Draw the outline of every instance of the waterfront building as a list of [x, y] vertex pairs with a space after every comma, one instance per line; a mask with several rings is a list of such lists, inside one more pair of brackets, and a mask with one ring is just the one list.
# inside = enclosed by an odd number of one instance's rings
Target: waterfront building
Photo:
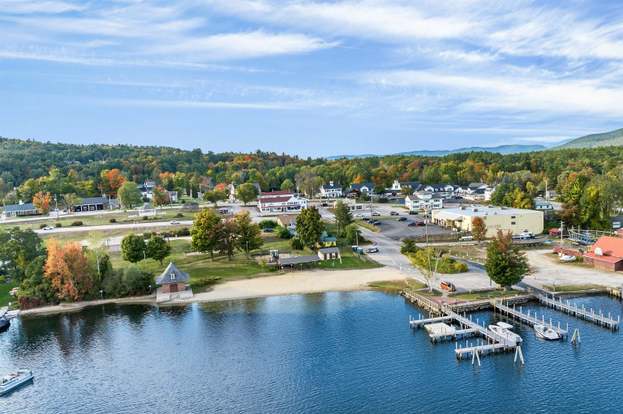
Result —
[[610, 271], [616, 271], [623, 270], [623, 238], [610, 236], [602, 236], [590, 247], [588, 252], [584, 253], [583, 257], [585, 263], [589, 264], [598, 269]]
[[189, 274], [180, 270], [171, 262], [160, 276], [156, 278], [156, 284], [158, 285], [157, 294], [157, 302], [161, 302], [176, 299], [185, 299], [192, 298], [193, 293], [189, 286], [190, 279]]
[[472, 221], [474, 217], [479, 217], [483, 219], [487, 228], [486, 237], [493, 237], [497, 234], [498, 230], [509, 231], [514, 235], [529, 233], [534, 235], [543, 233], [544, 223], [544, 217], [543, 212], [534, 210], [492, 206], [462, 206], [457, 208], [433, 210], [431, 214], [432, 222], [438, 225], [459, 231], [470, 232], [472, 227]]

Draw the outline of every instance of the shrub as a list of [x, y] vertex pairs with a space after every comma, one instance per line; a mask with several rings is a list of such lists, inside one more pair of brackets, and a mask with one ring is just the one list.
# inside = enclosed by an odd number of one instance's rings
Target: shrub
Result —
[[293, 238], [291, 232], [287, 228], [279, 226], [277, 229], [277, 234], [280, 239], [285, 239], [285, 240]]
[[416, 253], [419, 249], [416, 244], [415, 240], [411, 239], [404, 239], [401, 246], [401, 253], [406, 255]]
[[264, 229], [266, 228], [270, 228], [272, 229], [278, 226], [278, 224], [276, 221], [272, 220], [261, 220], [259, 224], [260, 228]]
[[150, 218], [148, 216], [144, 216], [143, 215], [142, 220], [146, 221]]
[[79, 220], [77, 221], [75, 221], [71, 223], [71, 226], [82, 226], [83, 224], [83, 222]]
[[177, 218], [183, 218], [184, 216], [184, 214], [182, 213], [178, 213], [174, 216]]
[[185, 237], [190, 236], [190, 229], [186, 227], [185, 228], [181, 228], [179, 229], [175, 232], [178, 237]]
[[300, 238], [296, 237], [295, 237], [291, 239], [291, 245], [292, 249], [297, 250], [302, 250], [304, 249], [304, 245]]
[[55, 227], [58, 228], [62, 227], [62, 223], [58, 222], [56, 224], [55, 222]]
[[440, 255], [439, 251], [429, 247], [424, 249], [418, 249], [414, 254], [410, 254], [411, 261], [417, 266], [421, 268], [428, 269], [429, 265], [433, 271], [435, 270], [440, 273], [450, 274], [467, 272], [468, 268], [466, 264], [458, 261], [444, 254]]
[[115, 223], [118, 221], [114, 218], [111, 218], [109, 221], [109, 223]]
[[43, 223], [41, 224], [40, 224], [39, 228], [42, 229], [46, 227], [47, 227], [47, 223]]

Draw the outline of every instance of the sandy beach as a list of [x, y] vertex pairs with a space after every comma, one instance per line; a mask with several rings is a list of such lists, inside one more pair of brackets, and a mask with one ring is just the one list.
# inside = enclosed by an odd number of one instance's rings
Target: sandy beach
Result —
[[[212, 290], [195, 294], [192, 298], [185, 300], [177, 300], [161, 303], [158, 305], [182, 305], [197, 302], [214, 302], [283, 295], [313, 293], [333, 291], [347, 291], [367, 289], [369, 283], [381, 281], [402, 280], [408, 277], [398, 270], [390, 267], [374, 268], [376, 269], [332, 271], [318, 270], [295, 272], [282, 275], [236, 280], [215, 285]], [[21, 311], [20, 316], [31, 316], [80, 311], [87, 307], [108, 304], [156, 304], [155, 296], [142, 296], [140, 297], [132, 297], [67, 303]]]

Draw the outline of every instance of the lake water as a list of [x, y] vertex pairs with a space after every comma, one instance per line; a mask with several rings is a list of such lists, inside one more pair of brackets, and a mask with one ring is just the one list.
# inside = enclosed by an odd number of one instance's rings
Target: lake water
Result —
[[[0, 335], [0, 374], [22, 366], [33, 369], [36, 382], [0, 399], [0, 413], [246, 413], [267, 413], [500, 412], [527, 413], [550, 412], [623, 412], [623, 335], [541, 308], [546, 314], [580, 329], [583, 341], [579, 350], [567, 342], [544, 342], [536, 339], [531, 330], [521, 328], [526, 366], [514, 365], [512, 353], [485, 357], [480, 368], [454, 358], [454, 343], [431, 344], [424, 331], [412, 331], [408, 326], [408, 315], [417, 316], [419, 311], [400, 297], [376, 292], [354, 292], [278, 297], [178, 308], [158, 308], [142, 306], [103, 306], [78, 313], [16, 320], [8, 332]], [[617, 315], [623, 312], [621, 303], [610, 298], [588, 297], [577, 300], [588, 305], [599, 306]], [[480, 318], [491, 318], [491, 313], [480, 313]]]

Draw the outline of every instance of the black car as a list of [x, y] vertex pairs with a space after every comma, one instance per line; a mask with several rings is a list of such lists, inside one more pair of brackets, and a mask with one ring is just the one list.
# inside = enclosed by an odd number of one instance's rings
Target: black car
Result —
[[397, 221], [402, 222], [407, 221], [407, 218], [405, 217], [401, 217], [397, 219]]
[[408, 225], [408, 227], [413, 227], [417, 226], [417, 223], [415, 222], [410, 222]]

